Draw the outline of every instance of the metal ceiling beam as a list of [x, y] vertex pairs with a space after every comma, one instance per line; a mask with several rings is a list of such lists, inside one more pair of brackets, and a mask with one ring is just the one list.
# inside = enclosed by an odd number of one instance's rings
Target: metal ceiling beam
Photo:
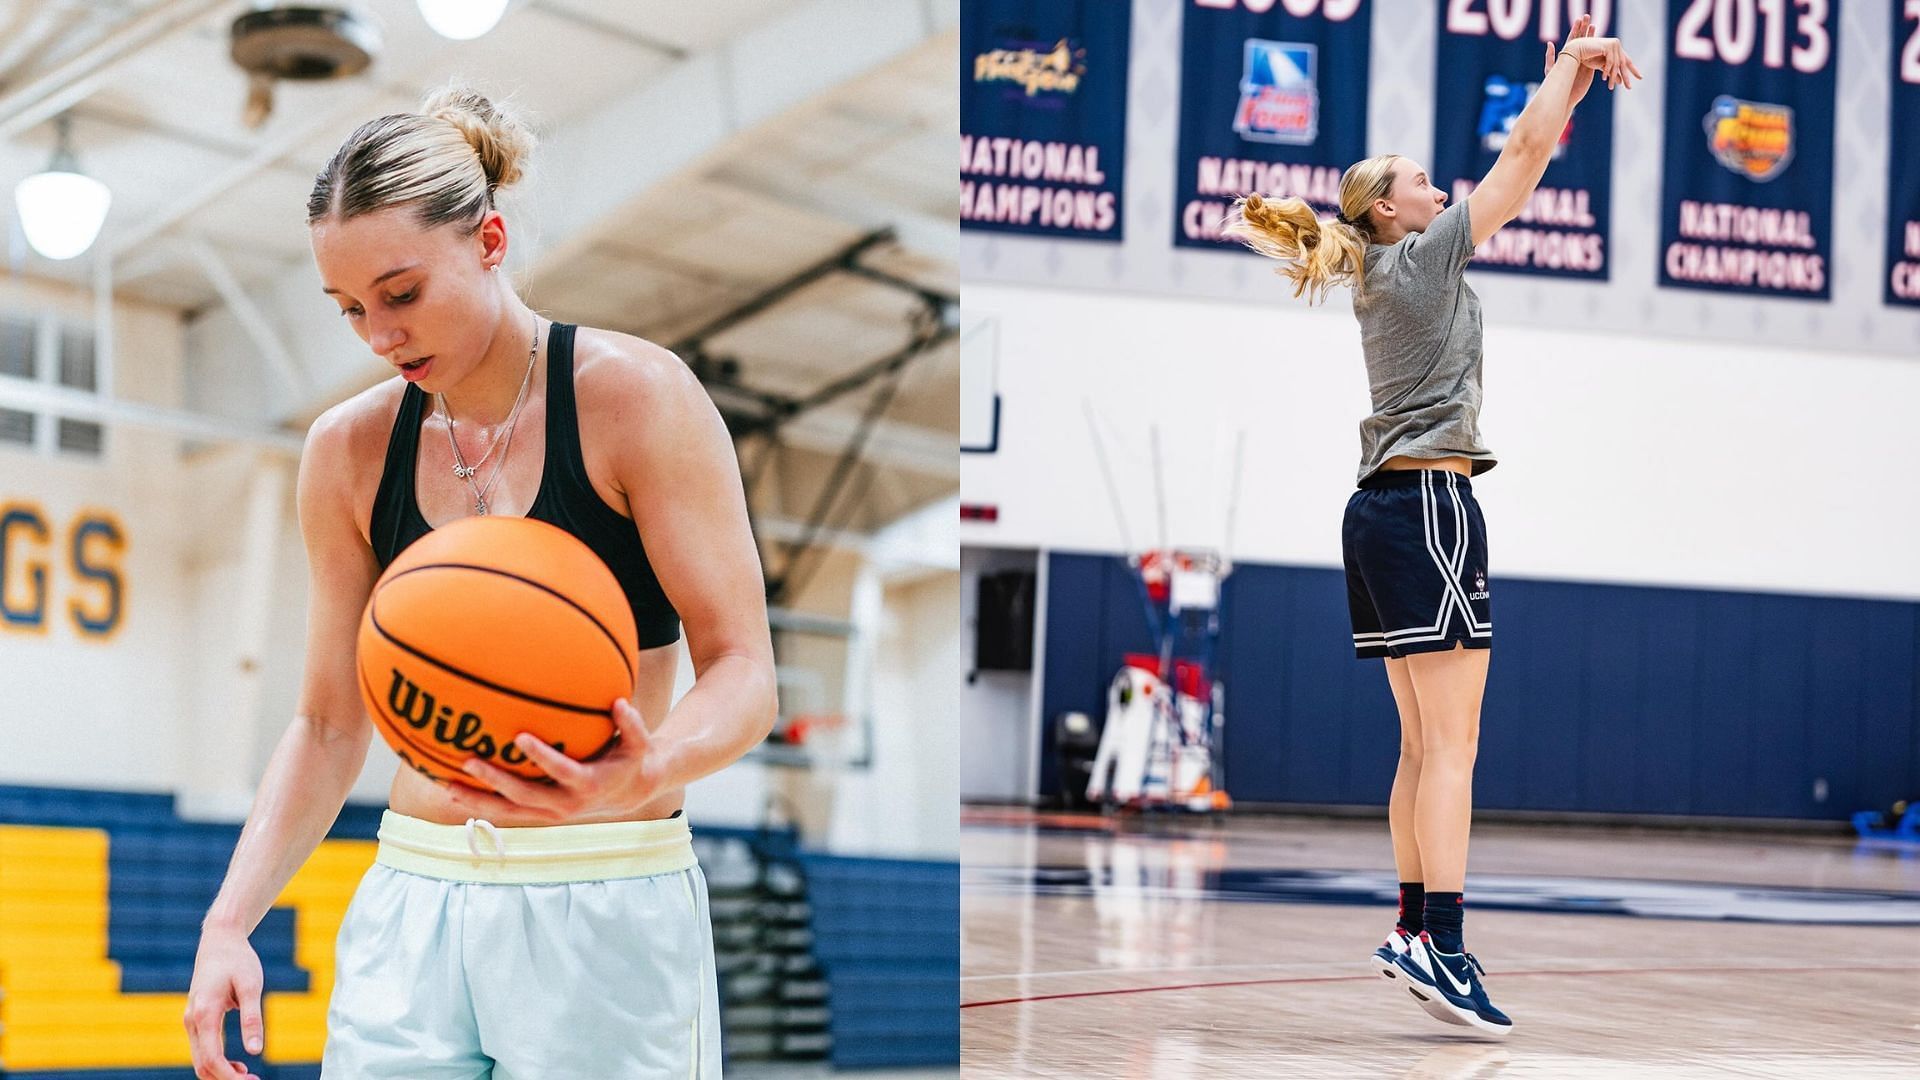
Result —
[[86, 0], [40, 0], [25, 12], [16, 11], [17, 5], [9, 5], [0, 22], [7, 28], [8, 36], [0, 44], [0, 79], [36, 53], [47, 49], [49, 44], [70, 31], [71, 24], [93, 14], [92, 7]]
[[529, 9], [588, 30], [598, 37], [626, 42], [642, 49], [653, 52], [675, 61], [685, 60], [690, 54], [684, 47], [643, 34], [615, 22], [590, 16], [575, 10], [539, 0], [529, 0]]
[[544, 231], [528, 265], [536, 269], [569, 262], [590, 248], [607, 221], [616, 219], [641, 195], [676, 177], [696, 175], [737, 138], [775, 133], [820, 95], [882, 65], [944, 31], [934, 13], [897, 0], [812, 0], [761, 20], [745, 32], [690, 57], [646, 85], [610, 101], [547, 139], [543, 152], [567, 165], [543, 173], [532, 210]]
[[916, 294], [933, 306], [959, 303], [960, 299], [956, 291], [943, 290], [863, 264], [852, 264], [847, 267], [847, 272], [873, 281]]
[[[867, 444], [867, 459], [891, 469], [927, 476], [951, 478], [957, 475], [956, 436], [951, 432], [883, 419], [875, 424]], [[836, 453], [845, 446], [859, 423], [858, 415], [835, 409], [821, 409], [793, 419], [780, 426], [780, 439], [790, 447], [821, 453]]]
[[816, 282], [832, 274], [847, 270], [863, 252], [892, 240], [894, 235], [890, 228], [881, 228], [868, 233], [860, 239], [720, 316], [693, 332], [684, 336], [671, 349], [676, 353], [700, 353], [705, 341], [754, 318]]
[[395, 90], [383, 84], [374, 84], [367, 89], [340, 102], [337, 108], [321, 113], [310, 122], [287, 130], [271, 141], [261, 145], [245, 159], [216, 174], [207, 182], [158, 212], [145, 216], [130, 231], [111, 236], [111, 253], [115, 259], [159, 236], [195, 212], [209, 205], [238, 184], [269, 167], [282, 156], [322, 131], [364, 111], [367, 106]]
[[[66, 112], [77, 121], [89, 127], [96, 125], [113, 128], [132, 135], [155, 137], [234, 161], [249, 157], [256, 149], [257, 139], [250, 136], [243, 141], [212, 135], [196, 130], [174, 119], [147, 116], [96, 97], [76, 105]], [[312, 172], [278, 160], [273, 166], [284, 175], [311, 178]]]
[[859, 423], [834, 465], [808, 516], [808, 532], [796, 541], [787, 543], [788, 556], [777, 574], [768, 574], [768, 599], [776, 601], [789, 593], [800, 593], [820, 564], [820, 557], [814, 554], [815, 538], [821, 531], [842, 528], [860, 499], [858, 494], [847, 501], [846, 512], [838, 523], [832, 520], [836, 504], [863, 459], [863, 451], [875, 425], [887, 410], [900, 387], [905, 365], [953, 332], [948, 328], [938, 324], [916, 328], [912, 339], [902, 350], [872, 363], [810, 397], [824, 402], [844, 391], [840, 387], [862, 385], [884, 374], [890, 376], [866, 404]]
[[800, 412], [809, 411], [863, 387], [875, 379], [899, 370], [919, 356], [937, 347], [958, 334], [954, 328], [942, 325], [930, 331], [919, 333], [902, 348], [893, 353], [875, 360], [797, 400], [796, 404]]
[[143, 252], [113, 260], [111, 250], [106, 252], [107, 258], [97, 260], [102, 263], [111, 263], [112, 271], [110, 282], [116, 286], [120, 283], [131, 281], [171, 268], [186, 257], [184, 250], [171, 239], [164, 238], [147, 244]]
[[0, 139], [11, 138], [49, 119], [89, 95], [114, 66], [132, 56], [154, 46], [177, 31], [228, 5], [231, 0], [162, 0], [113, 31], [96, 44], [21, 87], [0, 96]]
[[[892, 228], [880, 228], [713, 320], [675, 343], [671, 350], [687, 359], [719, 405], [733, 435], [740, 436], [782, 428], [806, 413], [905, 366], [911, 360], [953, 336], [953, 330], [945, 316], [958, 299], [909, 280], [864, 266], [859, 257], [875, 247], [896, 240]], [[761, 315], [828, 276], [845, 273], [919, 296], [934, 329], [915, 329], [912, 341], [901, 349], [837, 379], [801, 398], [757, 389], [739, 382], [728, 362], [706, 352], [706, 341]], [[876, 420], [868, 420], [847, 433], [848, 438], [866, 440]]]
[[186, 246], [253, 342], [282, 376], [296, 395], [304, 399], [312, 394], [315, 388], [303, 365], [296, 359], [268, 318], [229, 269], [225, 261], [203, 237], [194, 237]]
[[[809, 414], [834, 400], [856, 391], [881, 377], [894, 373], [922, 355], [944, 344], [957, 334], [952, 328], [940, 327], [917, 334], [906, 345], [839, 378], [803, 397], [795, 398], [718, 383], [707, 383], [709, 392], [721, 407], [731, 433], [736, 437], [779, 431], [784, 434], [803, 422]], [[826, 449], [819, 445], [823, 435], [816, 430], [812, 448]], [[840, 431], [841, 442], [853, 435], [853, 428]], [[935, 471], [925, 466], [917, 471]], [[911, 428], [915, 433], [927, 429]]]
[[776, 174], [767, 174], [731, 164], [711, 172], [706, 179], [756, 199], [769, 199], [788, 207], [837, 220], [856, 227], [891, 226], [903, 249], [950, 264], [958, 263], [959, 239], [956, 222], [895, 205], [820, 190], [817, 185], [804, 188]]

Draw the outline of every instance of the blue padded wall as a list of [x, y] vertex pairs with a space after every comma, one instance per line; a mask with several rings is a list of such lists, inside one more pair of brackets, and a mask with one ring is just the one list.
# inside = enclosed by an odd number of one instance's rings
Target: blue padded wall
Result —
[[[1853, 810], [1920, 795], [1920, 603], [1498, 578], [1493, 584], [1496, 633], [1476, 772], [1475, 805], [1500, 809], [1844, 820]], [[1221, 676], [1227, 685], [1225, 755], [1229, 792], [1240, 802], [1384, 805], [1397, 759], [1397, 719], [1381, 662], [1352, 659], [1343, 573], [1332, 569], [1240, 564], [1224, 589]], [[1125, 651], [1149, 651], [1150, 640], [1137, 587], [1123, 561], [1113, 556], [1054, 552], [1049, 558], [1042, 747], [1042, 793], [1054, 789], [1051, 719], [1073, 708], [1103, 720], [1105, 688]]]

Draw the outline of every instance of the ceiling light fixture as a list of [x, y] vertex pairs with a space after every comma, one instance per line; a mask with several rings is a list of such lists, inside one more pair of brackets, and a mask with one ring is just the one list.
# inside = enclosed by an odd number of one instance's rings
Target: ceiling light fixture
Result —
[[418, 6], [423, 18], [433, 30], [445, 37], [455, 40], [470, 40], [488, 33], [500, 21], [509, 0], [418, 0]]
[[45, 258], [60, 260], [71, 259], [86, 251], [98, 236], [111, 203], [111, 192], [104, 183], [81, 173], [70, 142], [70, 118], [62, 114], [56, 121], [57, 142], [51, 163], [46, 170], [25, 178], [16, 186], [15, 198], [22, 229], [32, 247]]

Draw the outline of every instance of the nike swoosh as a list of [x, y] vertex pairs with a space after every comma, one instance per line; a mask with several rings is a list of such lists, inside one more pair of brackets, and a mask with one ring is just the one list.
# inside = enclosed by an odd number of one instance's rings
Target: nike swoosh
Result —
[[1447, 965], [1436, 956], [1432, 966], [1442, 972], [1448, 982], [1453, 988], [1456, 993], [1464, 997], [1470, 995], [1470, 986], [1462, 983], [1453, 975]]

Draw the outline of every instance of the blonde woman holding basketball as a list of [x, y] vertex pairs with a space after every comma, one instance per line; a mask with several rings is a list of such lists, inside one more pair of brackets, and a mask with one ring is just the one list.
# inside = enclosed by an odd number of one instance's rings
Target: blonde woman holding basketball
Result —
[[1556, 142], [1597, 70], [1612, 87], [1630, 87], [1640, 73], [1616, 39], [1591, 38], [1591, 19], [1581, 16], [1558, 56], [1548, 43], [1546, 78], [1515, 123], [1500, 157], [1470, 197], [1452, 207], [1418, 164], [1397, 154], [1370, 158], [1345, 170], [1337, 220], [1325, 223], [1299, 198], [1268, 202], [1253, 194], [1238, 202], [1229, 230], [1258, 252], [1286, 262], [1281, 271], [1314, 303], [1336, 284], [1352, 284], [1374, 411], [1362, 424], [1359, 488], [1348, 504], [1342, 533], [1356, 656], [1383, 658], [1401, 721], [1401, 753], [1388, 808], [1401, 890], [1400, 919], [1371, 961], [1385, 977], [1403, 983], [1435, 1018], [1504, 1036], [1513, 1022], [1492, 1004], [1478, 976], [1484, 973], [1463, 942], [1463, 888], [1471, 814], [1471, 782], [1492, 637], [1485, 526], [1469, 480], [1496, 464], [1478, 434], [1482, 326], [1478, 299], [1463, 276], [1474, 249], [1519, 213], [1543, 175]]
[[[681, 813], [685, 785], [736, 760], [766, 735], [775, 717], [774, 671], [761, 572], [731, 441], [711, 401], [686, 366], [665, 349], [627, 335], [552, 322], [528, 308], [501, 271], [510, 235], [494, 195], [520, 178], [533, 138], [523, 126], [479, 94], [455, 86], [429, 97], [418, 113], [383, 116], [356, 129], [317, 176], [307, 210], [322, 289], [394, 377], [326, 411], [310, 429], [299, 472], [298, 507], [310, 562], [309, 641], [299, 711], [270, 761], [222, 887], [205, 920], [185, 1017], [198, 1078], [247, 1077], [222, 1045], [224, 1014], [238, 1008], [247, 1049], [262, 1049], [262, 966], [246, 937], [329, 830], [362, 767], [373, 733], [355, 683], [356, 626], [378, 574], [405, 546], [434, 528], [476, 513], [533, 517], [572, 532], [608, 564], [631, 604], [640, 635], [640, 665], [631, 699], [613, 704], [617, 747], [592, 763], [576, 762], [527, 736], [516, 744], [554, 783], [532, 783], [477, 761], [467, 771], [492, 792], [438, 784], [407, 768], [395, 774], [375, 863], [362, 882], [341, 928], [322, 1075], [340, 1080], [585, 1077], [719, 1077], [720, 1032], [706, 891]], [[697, 680], [677, 704], [670, 701], [682, 626]]]

